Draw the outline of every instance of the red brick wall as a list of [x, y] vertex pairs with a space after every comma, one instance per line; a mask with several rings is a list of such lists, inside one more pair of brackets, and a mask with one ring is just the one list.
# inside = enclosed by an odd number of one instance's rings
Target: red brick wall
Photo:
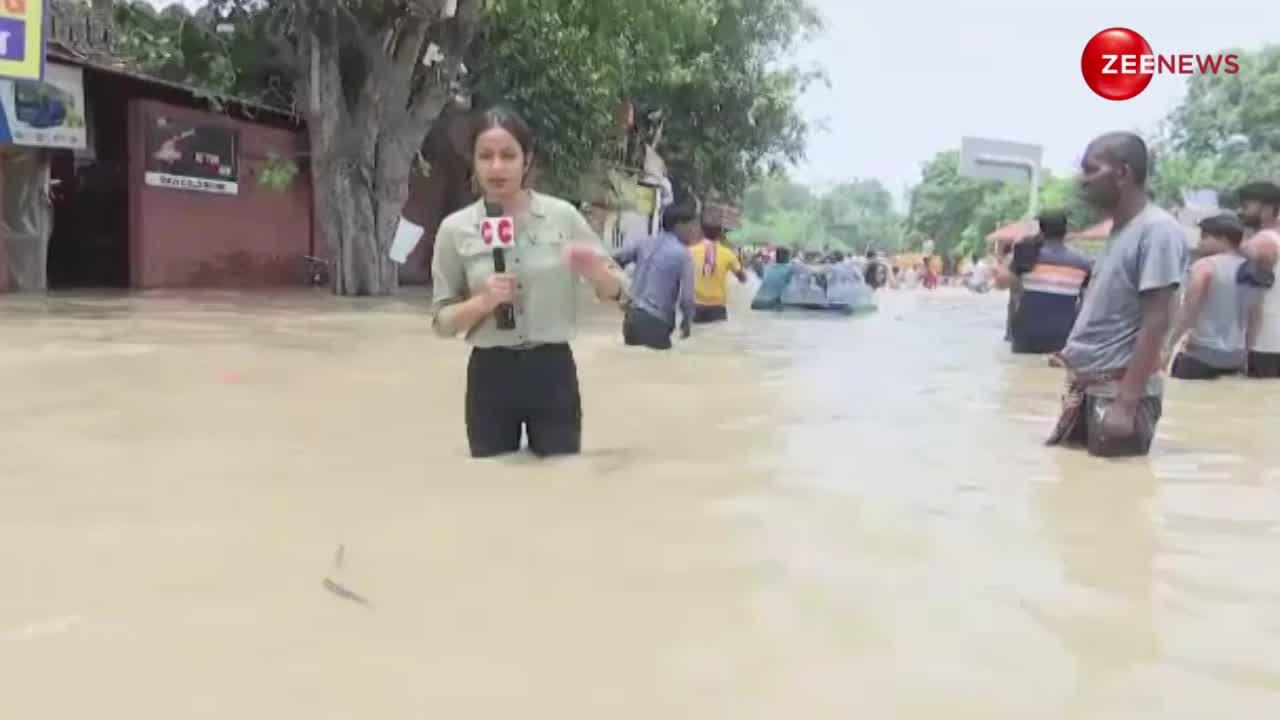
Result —
[[[265, 163], [269, 151], [288, 157], [303, 147], [305, 133], [238, 121], [225, 116], [146, 100], [131, 101], [129, 109], [130, 175], [130, 283], [136, 288], [215, 286], [237, 287], [302, 284], [304, 277], [304, 255], [312, 254], [311, 188], [306, 173], [299, 173], [286, 192], [265, 189], [258, 185], [258, 172]], [[239, 129], [239, 194], [231, 196], [154, 187], [144, 184], [147, 119], [156, 113], [173, 118]]]

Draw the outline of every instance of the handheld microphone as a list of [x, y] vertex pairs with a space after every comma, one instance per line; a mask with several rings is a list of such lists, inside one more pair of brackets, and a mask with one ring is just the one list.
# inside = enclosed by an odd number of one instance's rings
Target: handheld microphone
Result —
[[[505, 252], [504, 248], [514, 244], [514, 221], [512, 217], [504, 216], [500, 204], [486, 201], [486, 217], [482, 224], [482, 237], [486, 245], [491, 246], [495, 273], [506, 273]], [[514, 307], [509, 303], [503, 303], [496, 308], [495, 313], [496, 326], [502, 330], [514, 330], [516, 326]]]

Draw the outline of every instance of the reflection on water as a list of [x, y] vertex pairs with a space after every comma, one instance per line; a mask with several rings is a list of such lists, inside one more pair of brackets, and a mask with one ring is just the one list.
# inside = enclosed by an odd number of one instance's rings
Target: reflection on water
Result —
[[317, 295], [244, 296], [228, 294], [0, 298], [0, 562], [9, 581], [0, 600], [0, 689], [15, 718], [427, 717], [1193, 718], [1230, 708], [1234, 717], [1274, 717], [1280, 705], [1280, 580], [1269, 569], [1280, 548], [1280, 446], [1274, 441], [1280, 386], [1234, 380], [1171, 384], [1165, 419], [1152, 458], [1109, 463], [1041, 445], [1054, 417], [1061, 377], [1039, 358], [1011, 358], [1002, 342], [1003, 297], [942, 292], [881, 294], [878, 314], [848, 320], [734, 311], [730, 324], [696, 330], [695, 340], [666, 355], [620, 346], [617, 312], [600, 309], [577, 345], [588, 428], [583, 457], [542, 463], [526, 456], [479, 464], [466, 459], [461, 417], [464, 346], [431, 338], [422, 297], [356, 302]]

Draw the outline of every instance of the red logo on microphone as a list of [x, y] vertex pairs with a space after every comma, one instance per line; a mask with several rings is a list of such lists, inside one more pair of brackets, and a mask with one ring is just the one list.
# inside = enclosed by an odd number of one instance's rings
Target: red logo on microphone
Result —
[[501, 247], [508, 248], [513, 246], [515, 238], [514, 221], [512, 217], [492, 217], [484, 218], [481, 222], [481, 233], [483, 242], [487, 246], [492, 247], [496, 244]]
[[1087, 85], [1099, 96], [1112, 101], [1126, 100], [1137, 96], [1146, 89], [1155, 74], [1191, 75], [1196, 74], [1236, 74], [1240, 71], [1238, 54], [1155, 54], [1145, 38], [1132, 29], [1116, 27], [1104, 30], [1093, 36], [1085, 46], [1081, 60], [1082, 74]]

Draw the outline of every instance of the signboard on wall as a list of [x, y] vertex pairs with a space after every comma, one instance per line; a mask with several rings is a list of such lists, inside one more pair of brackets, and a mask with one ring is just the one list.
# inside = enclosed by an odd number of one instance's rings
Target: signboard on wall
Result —
[[87, 146], [86, 122], [83, 71], [80, 67], [50, 63], [46, 69], [44, 81], [20, 80], [0, 80], [0, 143], [34, 147], [64, 148], [82, 150]]
[[146, 136], [145, 181], [147, 185], [172, 189], [230, 195], [238, 195], [238, 132], [233, 129], [184, 121], [161, 115], [153, 115], [147, 119]]
[[41, 80], [45, 73], [45, 0], [0, 0], [0, 78], [35, 81]]

